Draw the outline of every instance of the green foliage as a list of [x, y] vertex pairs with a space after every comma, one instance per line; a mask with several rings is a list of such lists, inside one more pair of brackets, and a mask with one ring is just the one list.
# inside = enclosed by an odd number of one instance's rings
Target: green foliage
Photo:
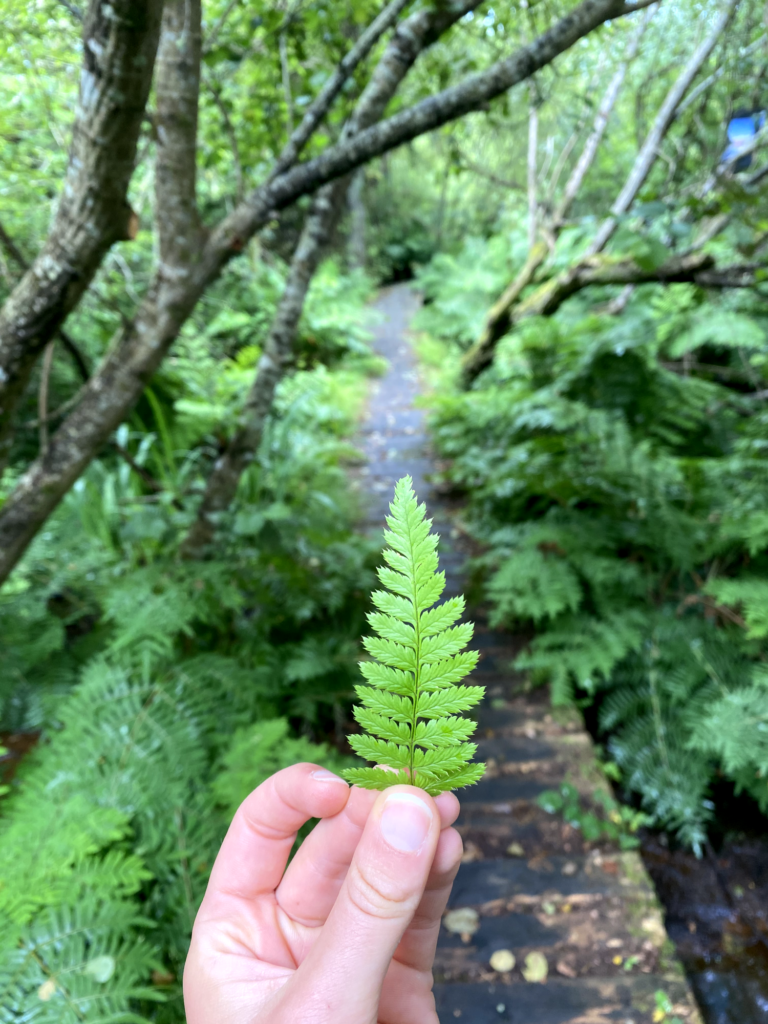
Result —
[[725, 772], [735, 780], [737, 792], [745, 790], [756, 800], [763, 813], [768, 813], [768, 679], [764, 668], [756, 668], [750, 684], [731, 689], [721, 686], [719, 693], [704, 710], [694, 725], [689, 742], [690, 749], [718, 758]]
[[[636, 794], [648, 819], [700, 852], [714, 811], [710, 789], [715, 778], [726, 778], [766, 808], [765, 690], [758, 666], [766, 655], [768, 563], [766, 440], [768, 423], [762, 404], [768, 351], [762, 306], [749, 291], [712, 297], [689, 285], [639, 287], [620, 318], [595, 312], [595, 302], [611, 296], [605, 288], [575, 296], [553, 317], [528, 319], [501, 342], [494, 365], [469, 393], [457, 393], [440, 386], [434, 402], [436, 436], [450, 482], [467, 494], [466, 523], [486, 550], [473, 563], [484, 582], [494, 624], [535, 626], [535, 636], [515, 664], [538, 682], [549, 682], [555, 703], [596, 704], [599, 724], [626, 790]], [[436, 294], [423, 322], [441, 340], [445, 379], [450, 381], [464, 340], [431, 309], [444, 301], [474, 309], [474, 285], [463, 291], [458, 271], [439, 278], [437, 262], [424, 274]]]
[[645, 814], [619, 803], [607, 790], [599, 789], [592, 794], [592, 807], [588, 806], [571, 783], [563, 783], [558, 789], [545, 791], [536, 798], [536, 804], [549, 813], [560, 813], [567, 823], [581, 832], [586, 843], [604, 840], [618, 843], [622, 850], [635, 849], [641, 844], [636, 832], [650, 820]]
[[235, 732], [230, 745], [223, 755], [221, 768], [212, 783], [211, 790], [218, 804], [231, 816], [248, 794], [272, 774], [293, 764], [304, 762], [320, 764], [332, 771], [338, 772], [350, 764], [350, 759], [342, 757], [326, 744], [316, 744], [303, 737], [293, 738], [289, 736], [289, 724], [285, 718], [256, 722]]
[[684, 1024], [677, 1015], [671, 1016], [674, 1012], [674, 1006], [669, 996], [662, 990], [657, 990], [654, 994], [654, 1001], [656, 1005], [653, 1020], [662, 1024]]
[[375, 591], [371, 598], [377, 610], [367, 617], [377, 636], [364, 638], [363, 645], [374, 661], [360, 663], [368, 684], [355, 687], [361, 702], [354, 710], [355, 718], [369, 735], [348, 737], [351, 745], [360, 756], [376, 763], [377, 767], [346, 769], [346, 780], [371, 789], [381, 789], [398, 782], [418, 785], [432, 795], [474, 783], [484, 774], [484, 764], [470, 764], [477, 745], [467, 741], [474, 731], [475, 723], [457, 715], [480, 702], [484, 687], [456, 685], [477, 665], [477, 651], [462, 651], [472, 636], [472, 623], [455, 624], [464, 611], [464, 597], [454, 597], [433, 608], [445, 588], [445, 573], [438, 572], [437, 535], [430, 533], [431, 521], [425, 519], [425, 505], [418, 505], [409, 476], [398, 481], [387, 521], [385, 560], [388, 564], [377, 571], [386, 591]]
[[[191, 666], [152, 682], [139, 682], [127, 671], [99, 659], [91, 664], [74, 694], [63, 706], [61, 727], [31, 758], [23, 773], [23, 786], [3, 810], [1, 869], [2, 928], [0, 962], [10, 967], [0, 979], [0, 1002], [9, 1021], [23, 1014], [35, 1020], [82, 1021], [84, 1007], [110, 1021], [129, 1020], [129, 1001], [161, 997], [147, 985], [150, 970], [160, 966], [160, 947], [180, 965], [191, 900], [199, 900], [206, 875], [198, 870], [212, 855], [224, 823], [210, 814], [202, 795], [207, 749], [222, 693], [192, 684]], [[95, 971], [94, 960], [112, 957], [112, 970]], [[185, 929], [177, 933], [180, 916], [188, 917]], [[195, 839], [187, 845], [187, 829]]]
[[[373, 584], [374, 543], [354, 533], [357, 510], [344, 465], [355, 453], [348, 439], [372, 363], [365, 344], [366, 280], [346, 277], [329, 261], [317, 280], [302, 323], [303, 369], [281, 384], [257, 457], [244, 475], [236, 502], [221, 520], [217, 543], [206, 561], [190, 562], [176, 557], [206, 475], [246, 396], [267, 322], [253, 313], [261, 305], [269, 314], [283, 279], [279, 265], [251, 278], [233, 268], [116, 438], [134, 464], [107, 449], [69, 493], [0, 595], [3, 664], [0, 673], [0, 731], [41, 731], [37, 746], [22, 762], [0, 807], [0, 1021], [152, 1021], [175, 1024], [184, 1018], [179, 984], [191, 928], [220, 841], [237, 804], [271, 772], [299, 760], [312, 760], [337, 770], [354, 762], [333, 748], [353, 692], [367, 594]], [[234, 314], [241, 299], [253, 332]], [[208, 333], [203, 315], [219, 320]]]
[[465, 347], [477, 337], [489, 305], [503, 288], [511, 272], [513, 264], [509, 244], [504, 237], [496, 236], [487, 242], [477, 237], [467, 237], [458, 253], [440, 252], [418, 272], [417, 283], [424, 294], [425, 304], [415, 318], [415, 326]]

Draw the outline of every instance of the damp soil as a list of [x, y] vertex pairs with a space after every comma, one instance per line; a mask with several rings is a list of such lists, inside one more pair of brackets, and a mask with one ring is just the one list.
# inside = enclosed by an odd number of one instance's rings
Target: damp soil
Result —
[[701, 1008], [706, 1024], [768, 1024], [768, 831], [756, 827], [760, 819], [754, 806], [734, 799], [727, 816], [732, 819], [738, 809], [746, 816], [742, 831], [715, 832], [714, 842], [699, 859], [690, 851], [673, 847], [665, 835], [647, 835], [642, 846], [643, 857], [665, 911], [667, 928]]
[[15, 732], [0, 732], [0, 786], [9, 785], [15, 774], [21, 761], [36, 745], [40, 736], [40, 731]]
[[[675, 947], [700, 1007], [704, 1024], [768, 1024], [768, 821], [752, 798], [735, 793], [732, 784], [717, 784], [712, 794], [716, 814], [710, 828], [710, 841], [701, 857], [679, 846], [665, 833], [644, 832], [640, 852], [664, 910], [666, 930]], [[585, 711], [585, 725], [596, 742], [605, 742], [598, 730], [598, 707], [594, 705]]]

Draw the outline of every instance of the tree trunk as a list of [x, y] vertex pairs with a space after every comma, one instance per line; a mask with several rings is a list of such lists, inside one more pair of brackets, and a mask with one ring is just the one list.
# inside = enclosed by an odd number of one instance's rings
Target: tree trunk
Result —
[[45, 245], [0, 311], [0, 473], [4, 466], [10, 444], [14, 415], [36, 360], [89, 285], [109, 248], [117, 241], [132, 238], [137, 230], [126, 196], [135, 161], [137, 143], [151, 82], [159, 34], [162, 0], [113, 0], [111, 6], [99, 0], [91, 0], [84, 24], [83, 64], [68, 167], [53, 225]]
[[527, 158], [527, 186], [528, 208], [528, 246], [529, 254], [533, 251], [537, 236], [537, 159], [538, 137], [538, 108], [532, 95], [529, 110], [528, 147]]
[[354, 173], [348, 194], [348, 203], [350, 218], [350, 226], [348, 244], [348, 264], [351, 269], [364, 270], [366, 265], [366, 209], [364, 199], [365, 173], [363, 168]]

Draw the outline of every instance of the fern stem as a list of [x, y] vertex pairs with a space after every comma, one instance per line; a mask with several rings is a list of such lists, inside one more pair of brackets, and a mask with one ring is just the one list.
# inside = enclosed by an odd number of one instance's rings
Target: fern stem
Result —
[[414, 695], [409, 748], [409, 773], [412, 782], [414, 778], [414, 759], [415, 737], [417, 722], [417, 711], [420, 692], [420, 678], [421, 658], [420, 647], [421, 643], [420, 628], [420, 610], [418, 600], [417, 569], [413, 545], [412, 531], [409, 529], [409, 541], [412, 570], [412, 578], [414, 613], [415, 651]]
[[657, 671], [655, 667], [659, 651], [654, 638], [651, 642], [648, 677], [655, 732], [661, 755], [666, 771], [670, 772], [670, 765], [666, 741], [660, 701], [657, 683]]

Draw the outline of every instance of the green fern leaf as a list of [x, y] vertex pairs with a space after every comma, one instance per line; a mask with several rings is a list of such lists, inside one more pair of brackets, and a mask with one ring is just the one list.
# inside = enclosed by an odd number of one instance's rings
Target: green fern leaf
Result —
[[376, 591], [371, 597], [376, 608], [367, 618], [377, 636], [363, 638], [363, 646], [375, 661], [360, 663], [367, 684], [356, 687], [360, 703], [354, 710], [355, 718], [367, 734], [348, 737], [354, 752], [381, 767], [350, 768], [342, 773], [349, 782], [370, 789], [382, 790], [396, 783], [412, 783], [433, 794], [473, 784], [484, 774], [484, 764], [470, 763], [477, 746], [469, 741], [476, 723], [457, 715], [475, 706], [485, 693], [482, 686], [457, 686], [477, 664], [478, 652], [464, 650], [473, 633], [472, 623], [455, 624], [464, 611], [464, 597], [454, 597], [433, 608], [445, 586], [444, 573], [438, 572], [437, 535], [430, 533], [431, 521], [425, 519], [425, 505], [418, 505], [410, 476], [398, 481], [387, 521], [385, 566], [379, 569], [379, 578], [388, 591]]

